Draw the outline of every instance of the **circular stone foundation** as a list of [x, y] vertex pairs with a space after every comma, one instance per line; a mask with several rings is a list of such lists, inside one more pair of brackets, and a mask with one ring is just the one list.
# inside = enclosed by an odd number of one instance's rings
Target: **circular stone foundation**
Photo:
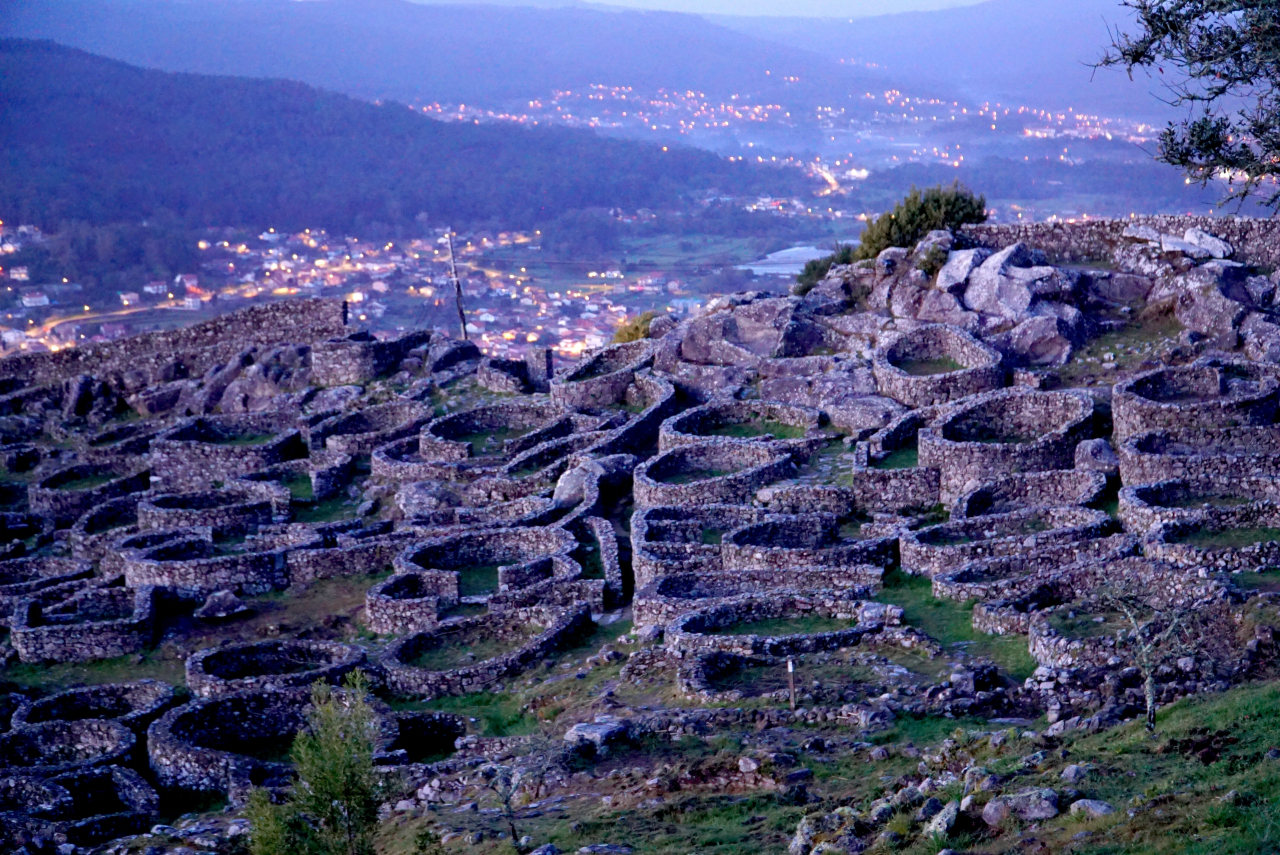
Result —
[[250, 690], [276, 690], [308, 686], [317, 681], [338, 684], [346, 674], [365, 664], [365, 653], [358, 648], [334, 642], [294, 640], [253, 642], [200, 651], [187, 659], [186, 666], [187, 683], [193, 694], [202, 698], [213, 698]]
[[121, 722], [107, 720], [53, 721], [13, 730], [0, 736], [0, 772], [6, 775], [50, 776], [88, 768], [126, 763], [136, 746], [138, 737]]
[[175, 689], [168, 684], [153, 679], [129, 683], [92, 686], [67, 690], [39, 699], [13, 717], [15, 726], [34, 725], [52, 721], [76, 721], [97, 719], [118, 721], [136, 733], [142, 733], [151, 722], [172, 705], [176, 697]]
[[939, 324], [921, 327], [907, 333], [875, 354], [873, 368], [880, 394], [913, 408], [945, 403], [956, 399], [997, 389], [1004, 385], [1005, 377], [1000, 353], [959, 328]]

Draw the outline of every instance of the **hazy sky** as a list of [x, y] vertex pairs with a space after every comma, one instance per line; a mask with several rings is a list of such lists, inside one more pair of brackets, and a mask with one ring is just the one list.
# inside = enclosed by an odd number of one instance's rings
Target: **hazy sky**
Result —
[[[679, 11], [702, 14], [791, 16], [798, 17], [861, 17], [901, 12], [930, 10], [975, 4], [984, 0], [605, 0], [600, 4], [587, 2], [580, 5], [603, 5], [639, 9]], [[480, 2], [520, 5], [548, 6], [579, 5], [575, 0], [480, 0]], [[425, 3], [454, 2], [476, 2], [476, 0], [416, 0]]]

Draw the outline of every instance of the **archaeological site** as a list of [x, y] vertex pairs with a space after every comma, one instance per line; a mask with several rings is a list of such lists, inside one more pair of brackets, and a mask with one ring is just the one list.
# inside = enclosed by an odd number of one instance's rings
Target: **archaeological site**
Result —
[[[1280, 765], [1280, 748], [1237, 734], [1223, 721], [1252, 719], [1274, 673], [1280, 600], [1280, 221], [1138, 216], [1128, 221], [968, 226], [831, 270], [814, 288], [720, 296], [691, 317], [658, 316], [645, 336], [556, 365], [546, 349], [521, 360], [486, 358], [474, 343], [423, 329], [382, 341], [366, 332], [341, 300], [297, 299], [264, 304], [176, 330], [0, 360], [0, 625], [0, 839], [28, 855], [248, 853], [246, 806], [260, 790], [279, 798], [296, 780], [291, 744], [310, 719], [315, 685], [367, 685], [376, 724], [374, 764], [396, 787], [382, 808], [386, 852], [696, 853], [682, 827], [790, 855], [878, 852], [1062, 852], [1187, 810], [1195, 775], [1163, 789], [1134, 781], [1130, 758], [1239, 772]], [[1222, 816], [1262, 794], [1234, 785], [1205, 796]]]

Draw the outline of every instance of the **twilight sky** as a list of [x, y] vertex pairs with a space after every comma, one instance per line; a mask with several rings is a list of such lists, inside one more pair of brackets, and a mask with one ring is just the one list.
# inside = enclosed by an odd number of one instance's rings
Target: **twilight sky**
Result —
[[[983, 0], [606, 0], [600, 4], [570, 0], [479, 0], [483, 2], [506, 5], [552, 6], [575, 5], [599, 5], [638, 9], [675, 11], [702, 14], [802, 17], [862, 17], [902, 12], [931, 10], [975, 4]], [[415, 0], [428, 3], [449, 2], [476, 2], [476, 0]]]

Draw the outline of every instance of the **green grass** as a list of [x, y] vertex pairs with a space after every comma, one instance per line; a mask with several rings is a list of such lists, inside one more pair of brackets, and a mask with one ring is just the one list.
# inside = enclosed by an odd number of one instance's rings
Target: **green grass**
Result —
[[872, 468], [887, 470], [916, 468], [919, 464], [919, 457], [918, 448], [914, 445], [891, 451], [879, 460], [872, 463]]
[[276, 438], [276, 434], [266, 433], [256, 433], [252, 434], [243, 434], [238, 436], [221, 438], [214, 440], [213, 444], [222, 446], [241, 447], [258, 446], [267, 444], [271, 442]]
[[[1047, 618], [1048, 624], [1066, 638], [1085, 639], [1113, 635], [1128, 626], [1120, 613], [1078, 613], [1072, 618], [1067, 611], [1056, 611]], [[1095, 619], [1100, 617], [1104, 619], [1101, 622]]]
[[308, 473], [299, 473], [288, 477], [281, 482], [290, 492], [292, 498], [301, 501], [309, 501], [314, 498], [313, 485]]
[[701, 532], [700, 541], [701, 545], [722, 545], [724, 532], [710, 527], [704, 527]]
[[973, 655], [987, 657], [1013, 678], [1019, 681], [1029, 677], [1036, 666], [1028, 651], [1027, 638], [1019, 635], [989, 636], [974, 629], [972, 623], [973, 602], [961, 604], [951, 600], [935, 598], [932, 594], [932, 582], [929, 578], [910, 576], [894, 569], [885, 575], [884, 588], [875, 600], [900, 606], [904, 609], [904, 622], [925, 632], [945, 646], [962, 649]]
[[1185, 544], [1199, 549], [1210, 550], [1232, 549], [1246, 547], [1256, 544], [1280, 540], [1280, 528], [1254, 527], [1224, 530], [1194, 529], [1173, 537], [1172, 542]]
[[730, 475], [735, 472], [726, 470], [712, 469], [708, 470], [699, 470], [677, 473], [656, 479], [663, 483], [675, 485], [685, 485]]
[[357, 506], [340, 494], [324, 501], [294, 509], [293, 516], [295, 522], [310, 523], [335, 522], [342, 520], [355, 518]]
[[459, 596], [477, 596], [497, 592], [499, 584], [499, 565], [495, 564], [488, 565], [472, 565], [454, 569], [459, 573]]
[[1246, 590], [1254, 590], [1264, 592], [1273, 592], [1280, 591], [1280, 569], [1273, 568], [1260, 572], [1242, 572], [1233, 574], [1229, 577], [1237, 587]]
[[941, 357], [934, 359], [909, 359], [893, 363], [895, 367], [912, 376], [931, 376], [963, 370], [964, 366], [949, 357]]
[[[438, 637], [440, 645], [424, 649], [404, 663], [410, 666], [431, 671], [444, 671], [473, 665], [496, 657], [520, 646], [521, 640], [514, 638], [495, 639], [486, 626], [481, 626], [464, 629], [444, 629]], [[529, 635], [535, 634], [531, 629]]]
[[1163, 502], [1155, 503], [1162, 507], [1185, 509], [1198, 509], [1207, 505], [1213, 507], [1237, 507], [1245, 505], [1257, 500], [1251, 498], [1232, 496], [1220, 496], [1198, 494], [1184, 496]]
[[718, 636], [735, 635], [783, 636], [832, 632], [853, 628], [853, 621], [817, 616], [812, 617], [767, 619], [758, 621], [739, 623], [730, 626], [709, 630], [705, 634]]
[[57, 485], [55, 489], [70, 491], [81, 491], [90, 490], [105, 485], [115, 480], [120, 476], [110, 473], [87, 476], [62, 483]]
[[521, 709], [521, 700], [513, 694], [481, 692], [462, 696], [441, 698], [430, 701], [391, 701], [392, 710], [403, 711], [433, 710], [452, 713], [476, 720], [468, 726], [481, 736], [494, 737], [527, 735], [537, 731], [537, 718]]
[[144, 654], [139, 662], [136, 654], [86, 663], [33, 664], [25, 663], [14, 664], [3, 671], [3, 678], [21, 686], [36, 687], [49, 691], [55, 691], [79, 685], [98, 685], [125, 682], [148, 678], [160, 680], [177, 685], [185, 684], [185, 668], [183, 659], [166, 657], [156, 650]]
[[531, 428], [512, 428], [475, 432], [457, 437], [456, 441], [469, 444], [471, 448], [471, 455], [475, 457], [498, 456], [504, 453], [506, 441], [518, 438], [530, 432]]
[[758, 420], [754, 421], [726, 424], [703, 432], [702, 435], [735, 438], [752, 438], [770, 435], [779, 440], [790, 440], [803, 438], [807, 433], [807, 429], [802, 426], [795, 426], [769, 420]]

